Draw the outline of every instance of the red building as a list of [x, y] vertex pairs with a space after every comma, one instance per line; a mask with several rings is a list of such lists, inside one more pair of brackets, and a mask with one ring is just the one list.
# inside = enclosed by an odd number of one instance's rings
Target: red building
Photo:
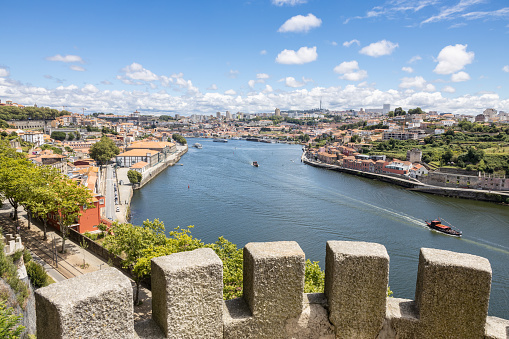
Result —
[[[70, 227], [80, 233], [90, 232], [98, 230], [97, 226], [101, 223], [111, 224], [109, 222], [101, 219], [101, 208], [105, 207], [105, 199], [102, 195], [98, 195], [93, 198], [92, 202], [94, 207], [83, 210], [83, 207], [80, 207], [80, 211], [81, 215], [76, 223]], [[49, 215], [48, 224], [58, 230], [61, 230], [58, 222], [58, 216], [55, 212]]]

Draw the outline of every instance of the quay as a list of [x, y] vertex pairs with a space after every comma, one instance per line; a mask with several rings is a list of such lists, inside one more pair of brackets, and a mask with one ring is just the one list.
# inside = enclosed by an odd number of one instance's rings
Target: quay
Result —
[[359, 176], [380, 181], [386, 182], [404, 187], [416, 191], [449, 197], [453, 197], [484, 201], [500, 203], [509, 201], [509, 193], [497, 191], [490, 191], [474, 189], [443, 187], [424, 184], [416, 179], [399, 177], [383, 174], [361, 171], [343, 167], [338, 165], [334, 165], [312, 160], [306, 157], [306, 152], [303, 152], [301, 159], [302, 162], [311, 166], [318, 167]]

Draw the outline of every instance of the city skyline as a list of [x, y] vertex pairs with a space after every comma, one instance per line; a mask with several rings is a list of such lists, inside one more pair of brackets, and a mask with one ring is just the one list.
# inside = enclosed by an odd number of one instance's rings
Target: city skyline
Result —
[[20, 104], [46, 106], [78, 112], [128, 113], [136, 110], [148, 114], [212, 114], [219, 111], [254, 113], [271, 112], [277, 107], [284, 110], [317, 108], [321, 99], [324, 107], [333, 110], [368, 108], [381, 108], [384, 103], [390, 103], [391, 107], [416, 108], [456, 113], [479, 114], [488, 107], [509, 112], [509, 61], [508, 57], [509, 9], [504, 1], [474, 0], [443, 1], [435, 0], [387, 0], [376, 6], [354, 1], [328, 2], [317, 0], [267, 0], [231, 1], [216, 2], [189, 1], [176, 3], [157, 1], [146, 4], [134, 2], [40, 3], [33, 1], [4, 3], [3, 48], [0, 54], [0, 101], [11, 100]]

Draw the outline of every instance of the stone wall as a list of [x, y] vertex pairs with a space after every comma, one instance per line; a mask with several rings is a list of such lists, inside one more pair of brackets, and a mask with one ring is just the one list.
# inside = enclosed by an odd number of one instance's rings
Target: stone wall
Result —
[[492, 273], [489, 261], [482, 257], [436, 249], [422, 248], [420, 252], [415, 296], [413, 300], [386, 297], [389, 271], [389, 257], [383, 245], [363, 242], [329, 241], [326, 245], [325, 293], [303, 294], [305, 256], [297, 242], [248, 243], [244, 249], [244, 297], [223, 302], [222, 297], [223, 264], [212, 249], [200, 249], [152, 259], [152, 319], [134, 327], [132, 289], [128, 279], [115, 268], [109, 268], [36, 290], [37, 314], [37, 338], [233, 338], [382, 338], [509, 338], [509, 321], [487, 315]]

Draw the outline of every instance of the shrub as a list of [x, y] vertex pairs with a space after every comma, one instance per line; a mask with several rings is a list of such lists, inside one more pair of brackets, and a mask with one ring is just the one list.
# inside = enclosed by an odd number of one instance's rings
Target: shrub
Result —
[[29, 250], [25, 249], [23, 252], [23, 257], [25, 265], [29, 263], [32, 259], [32, 257]]
[[15, 252], [14, 252], [11, 257], [13, 261], [14, 262], [18, 261], [23, 255], [23, 251], [19, 250]]
[[30, 280], [34, 287], [37, 288], [43, 287], [49, 285], [47, 273], [41, 265], [33, 261], [31, 261], [27, 266], [26, 264], [27, 273]]

